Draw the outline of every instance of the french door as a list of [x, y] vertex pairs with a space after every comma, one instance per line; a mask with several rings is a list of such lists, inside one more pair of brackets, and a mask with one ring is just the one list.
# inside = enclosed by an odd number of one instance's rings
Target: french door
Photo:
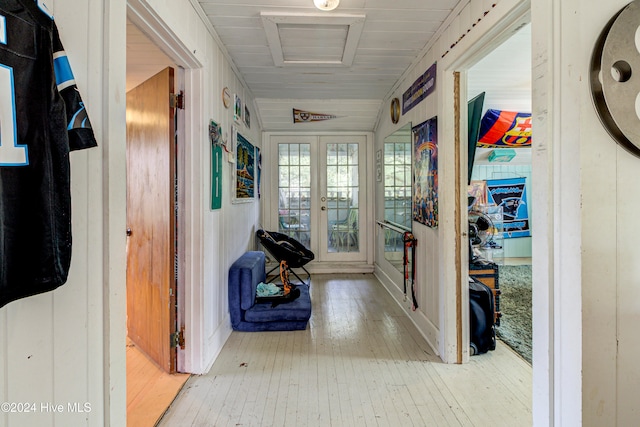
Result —
[[271, 148], [277, 152], [273, 158], [277, 159], [273, 187], [277, 189], [277, 204], [271, 201], [272, 218], [277, 218], [277, 224], [273, 224], [274, 228], [297, 239], [314, 252], [317, 261], [340, 262], [361, 262], [367, 259], [367, 233], [363, 226], [366, 218], [366, 135], [342, 136], [273, 136], [271, 138]]

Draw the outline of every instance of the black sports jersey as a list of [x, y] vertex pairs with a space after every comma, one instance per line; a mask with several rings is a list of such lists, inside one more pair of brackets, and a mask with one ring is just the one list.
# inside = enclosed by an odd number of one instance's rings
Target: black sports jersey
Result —
[[0, 308], [13, 300], [56, 289], [66, 281], [71, 259], [71, 211], [69, 151], [97, 146], [84, 106], [77, 89], [53, 19], [35, 0], [0, 0]]

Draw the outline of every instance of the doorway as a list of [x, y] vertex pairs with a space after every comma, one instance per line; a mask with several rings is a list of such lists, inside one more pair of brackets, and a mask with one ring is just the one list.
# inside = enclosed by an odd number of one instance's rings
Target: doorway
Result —
[[[480, 95], [485, 94], [482, 109], [483, 116], [477, 123], [482, 130], [488, 129], [490, 123], [501, 123], [513, 119], [514, 128], [501, 133], [491, 129], [483, 135], [478, 135], [479, 142], [469, 150], [470, 195], [476, 196], [475, 202], [469, 209], [470, 237], [473, 233], [470, 257], [470, 274], [491, 287], [495, 285], [499, 294], [496, 298], [498, 312], [496, 334], [498, 338], [531, 364], [532, 360], [532, 282], [531, 278], [532, 262], [531, 236], [534, 231], [530, 228], [531, 209], [529, 192], [532, 182], [531, 149], [531, 24], [527, 23], [516, 27], [509, 37], [467, 71], [467, 98], [470, 103]], [[489, 222], [488, 230], [471, 233], [471, 228], [478, 220]]]
[[180, 69], [152, 43], [135, 24], [127, 21], [127, 306], [127, 413], [128, 425], [154, 426], [190, 375], [177, 373], [180, 369], [177, 356], [179, 346], [178, 299], [178, 245], [181, 240], [178, 196], [180, 192], [179, 140], [181, 135], [176, 105], [170, 105], [171, 96], [181, 86]]
[[367, 187], [367, 135], [307, 135], [299, 136], [271, 135], [271, 155], [277, 167], [273, 174], [270, 208], [272, 221], [270, 227], [295, 238], [312, 250], [318, 263], [361, 263], [368, 260], [368, 234], [365, 227], [368, 209]]

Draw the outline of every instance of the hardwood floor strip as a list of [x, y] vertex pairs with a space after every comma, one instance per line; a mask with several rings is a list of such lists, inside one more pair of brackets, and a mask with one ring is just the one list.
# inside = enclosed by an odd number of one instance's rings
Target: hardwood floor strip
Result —
[[127, 359], [127, 426], [132, 427], [154, 427], [165, 411], [190, 377], [190, 374], [168, 374], [161, 369], [128, 339], [126, 355]]
[[306, 331], [247, 333], [233, 332], [208, 374], [191, 378], [160, 422], [160, 426], [365, 426], [531, 426], [531, 366], [500, 342], [496, 351], [472, 357], [470, 363], [462, 365], [446, 365], [435, 356], [413, 324], [372, 275], [355, 274], [342, 276], [314, 275], [312, 282], [313, 313]]

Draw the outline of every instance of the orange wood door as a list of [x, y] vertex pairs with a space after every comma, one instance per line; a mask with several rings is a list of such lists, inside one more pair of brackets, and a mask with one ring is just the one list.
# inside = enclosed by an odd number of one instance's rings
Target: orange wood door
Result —
[[127, 325], [129, 338], [165, 371], [172, 373], [176, 371], [176, 349], [171, 347], [170, 336], [176, 330], [175, 239], [174, 180], [175, 172], [174, 109], [170, 107], [170, 96], [174, 88], [174, 72], [172, 68], [167, 68], [127, 93], [127, 235]]

